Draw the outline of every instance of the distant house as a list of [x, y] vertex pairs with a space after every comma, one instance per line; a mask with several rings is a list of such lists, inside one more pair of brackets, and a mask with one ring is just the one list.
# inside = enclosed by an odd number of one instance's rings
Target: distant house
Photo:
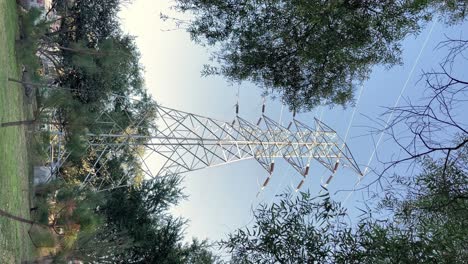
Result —
[[29, 3], [30, 7], [34, 7], [39, 9], [43, 9], [47, 8], [45, 6], [45, 1], [43, 0], [29, 0]]
[[55, 179], [55, 167], [51, 166], [34, 166], [33, 174], [34, 178], [33, 181], [35, 186], [42, 184], [48, 183], [50, 181]]
[[22, 7], [28, 10], [31, 8], [37, 8], [41, 10], [47, 10], [51, 7], [52, 3], [52, 0], [20, 0], [19, 2]]
[[[54, 0], [18, 0], [18, 2], [24, 9], [29, 10], [32, 8], [36, 8], [40, 10], [42, 13], [42, 18], [47, 19], [45, 20], [51, 21], [55, 20], [59, 17], [55, 14], [54, 10], [50, 10], [52, 7], [52, 1]], [[58, 23], [53, 23], [50, 28], [56, 27]]]

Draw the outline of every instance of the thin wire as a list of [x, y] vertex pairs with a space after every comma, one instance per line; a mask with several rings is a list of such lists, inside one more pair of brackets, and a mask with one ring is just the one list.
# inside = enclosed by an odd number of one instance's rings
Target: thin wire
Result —
[[414, 62], [406, 80], [403, 86], [391, 112], [389, 116], [386, 121], [385, 127], [381, 132], [379, 138], [369, 159], [365, 169], [362, 176], [358, 177], [358, 179], [354, 186], [352, 191], [348, 195], [343, 203], [344, 205], [347, 201], [355, 191], [360, 184], [365, 175], [366, 175], [370, 165], [382, 140], [384, 131], [387, 127], [389, 123], [393, 116], [395, 109], [398, 105], [401, 98], [406, 89], [411, 78], [423, 52], [432, 34], [435, 25], [437, 20], [435, 20], [432, 25], [428, 34], [421, 48], [417, 57]]
[[[357, 109], [360, 102], [360, 99], [362, 95], [364, 88], [364, 84], [361, 84], [360, 92], [359, 92], [356, 104], [354, 108], [350, 119], [348, 123], [348, 125], [344, 139], [343, 143], [346, 144], [347, 139], [349, 134], [350, 129], [354, 120], [355, 114]], [[328, 177], [331, 179], [326, 181], [328, 181], [329, 182], [323, 185], [322, 186], [322, 187], [327, 188], [331, 181], [334, 177], [334, 173]], [[319, 192], [319, 194], [321, 194], [323, 190], [322, 188]], [[321, 183], [323, 183], [323, 176], [322, 174]]]
[[260, 96], [262, 97], [262, 101], [257, 103], [254, 103], [254, 106], [248, 108], [251, 110], [246, 112], [248, 113], [257, 113], [259, 108], [261, 110], [263, 104], [265, 104], [265, 96]]
[[346, 143], [351, 126], [354, 120], [355, 114], [357, 109], [360, 102], [360, 99], [364, 89], [364, 84], [361, 84], [360, 92], [359, 93], [356, 104], [353, 110], [350, 121], [349, 121], [348, 125], [344, 139], [344, 143]]
[[279, 124], [282, 125], [282, 121], [284, 106], [284, 104], [282, 104], [280, 114], [279, 120]]
[[[233, 233], [234, 230], [238, 230], [246, 227], [250, 225], [255, 219], [254, 215], [252, 215], [249, 221], [243, 225], [239, 227], [230, 228], [228, 227], [229, 231], [230, 230], [228, 234]], [[254, 201], [259, 199], [258, 198], [257, 196], [253, 199], [252, 200], [250, 208], [251, 212], [254, 213], [254, 208], [255, 210], [256, 210], [258, 206], [262, 202], [258, 202], [258, 203], [255, 207], [255, 208], [253, 206]]]
[[240, 109], [239, 101], [240, 99], [240, 85], [237, 86], [236, 102], [236, 116], [240, 115], [239, 114], [238, 112]]
[[[261, 186], [258, 180], [259, 180], [258, 174], [257, 176], [257, 189], [260, 189], [260, 191], [251, 199], [250, 204], [250, 209], [253, 214], [255, 208], [256, 210], [258, 206], [259, 205], [261, 204], [260, 197], [263, 192], [263, 191], [261, 188]], [[230, 229], [229, 233], [231, 233], [235, 230], [244, 228], [251, 224], [255, 219], [254, 215], [252, 215], [249, 221], [240, 227], [230, 228], [228, 229]], [[255, 207], [254, 209], [254, 204], [256, 204]]]
[[[255, 196], [251, 199], [250, 204], [251, 211], [253, 212], [261, 202], [260, 201], [260, 197], [263, 193], [264, 189], [264, 186], [261, 186], [259, 182], [259, 179], [258, 174], [256, 179], [257, 181], [257, 189], [259, 190]], [[246, 224], [239, 228], [235, 228], [238, 229], [243, 228], [251, 224], [254, 220], [254, 216], [251, 217], [251, 218]], [[281, 125], [281, 119], [283, 114], [284, 106], [285, 105], [282, 105], [279, 122]], [[264, 96], [262, 96], [262, 105], [265, 105], [266, 103], [266, 97]], [[254, 203], [256, 204], [255, 209], [254, 207]], [[239, 89], [238, 91], [238, 96], [239, 94]], [[271, 176], [272, 175], [268, 176], [271, 177]]]
[[289, 168], [285, 170], [287, 170], [285, 174], [284, 169], [285, 171], [284, 167], [281, 168], [282, 172], [278, 174], [282, 175], [282, 177], [280, 183], [279, 181], [276, 187], [270, 200], [269, 204], [272, 204], [273, 201], [282, 185], [284, 184], [285, 178], [289, 175], [289, 171], [291, 168], [292, 167], [287, 167]]
[[[395, 107], [397, 107], [402, 96], [405, 91], [417, 65], [422, 54], [422, 53], [426, 46], [429, 39], [432, 34], [436, 22], [433, 22], [430, 31], [425, 40], [413, 65], [409, 74], [399, 95], [389, 116], [386, 121], [385, 129], [386, 129], [390, 121], [393, 117], [394, 111], [395, 111]], [[382, 130], [373, 152], [367, 164], [366, 169], [367, 170], [374, 157], [383, 137], [384, 131], [384, 130]]]
[[[283, 172], [278, 174], [283, 175], [281, 180], [276, 187], [272, 197], [269, 204], [271, 204], [276, 196], [278, 191], [284, 183], [285, 178], [288, 177], [289, 173], [289, 171], [293, 168], [289, 167], [288, 168], [286, 172], [286, 174], [285, 176], [284, 169], [284, 168], [281, 169]], [[284, 108], [284, 104], [282, 104], [281, 111], [280, 110], [280, 115], [278, 123], [281, 125], [282, 125], [282, 119]]]
[[319, 119], [319, 121], [323, 121], [322, 120], [324, 109], [323, 105], [322, 107]]

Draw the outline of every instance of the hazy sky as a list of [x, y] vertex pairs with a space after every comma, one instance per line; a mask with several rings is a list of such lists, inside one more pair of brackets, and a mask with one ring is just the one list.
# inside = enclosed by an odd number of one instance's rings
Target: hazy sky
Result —
[[[203, 48], [192, 43], [188, 34], [183, 30], [173, 30], [175, 25], [160, 20], [159, 16], [161, 12], [175, 15], [169, 8], [171, 1], [161, 0], [135, 0], [133, 4], [126, 6], [121, 13], [122, 23], [125, 31], [136, 37], [136, 43], [142, 54], [141, 62], [145, 69], [146, 85], [156, 101], [165, 106], [219, 119], [229, 121], [235, 117], [236, 94], [239, 87], [240, 115], [248, 120], [256, 121], [260, 115], [262, 100], [260, 89], [250, 84], [231, 85], [219, 77], [202, 78], [200, 74], [203, 64], [208, 63], [209, 52]], [[174, 212], [190, 220], [190, 225], [187, 230], [187, 238], [193, 236], [215, 240], [224, 238], [226, 234], [249, 223], [251, 219], [251, 210], [261, 201], [271, 202], [274, 196], [289, 186], [297, 186], [301, 177], [283, 161], [276, 161], [275, 172], [267, 188], [256, 198], [257, 193], [267, 174], [265, 170], [253, 160], [232, 164], [185, 174], [184, 188], [190, 198], [174, 208]], [[468, 30], [461, 27], [446, 28], [441, 23], [429, 24], [418, 38], [410, 37], [404, 42], [404, 64], [388, 70], [381, 67], [375, 68], [370, 79], [365, 82], [361, 98], [356, 107], [356, 111], [347, 142], [357, 161], [364, 168], [371, 156], [379, 135], [369, 136], [369, 126], [378, 126], [369, 120], [379, 118], [384, 106], [393, 106], [403, 88], [402, 100], [406, 98], [419, 98], [423, 90], [423, 86], [417, 83], [423, 70], [429, 70], [437, 67], [443, 52], [434, 48], [444, 38], [444, 34], [457, 37], [468, 34]], [[334, 109], [318, 108], [310, 113], [300, 114], [297, 118], [304, 122], [312, 124], [313, 116], [322, 117], [323, 121], [344, 137], [354, 108], [344, 109], [338, 107]], [[344, 168], [339, 170], [329, 187], [332, 194], [337, 190], [352, 189], [358, 177], [349, 169]], [[310, 189], [313, 194], [318, 192], [321, 178], [330, 175], [324, 168], [315, 163], [311, 167], [307, 182], [302, 186], [303, 190]], [[289, 122], [291, 114], [279, 104], [267, 99], [267, 115], [275, 120], [282, 118], [283, 123]], [[384, 158], [396, 153], [397, 149], [387, 141], [384, 137], [371, 164], [378, 164], [377, 158]], [[356, 191], [347, 204], [351, 212], [365, 194]], [[338, 200], [343, 201], [348, 194], [344, 192], [334, 196]], [[363, 183], [370, 181], [370, 177], [364, 178]], [[426, 47], [422, 49], [426, 40]]]

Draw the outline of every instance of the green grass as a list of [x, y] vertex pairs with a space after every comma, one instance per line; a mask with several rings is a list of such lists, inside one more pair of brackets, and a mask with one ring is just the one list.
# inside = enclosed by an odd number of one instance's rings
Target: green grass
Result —
[[[29, 174], [30, 168], [28, 156], [26, 135], [24, 127], [10, 127], [0, 128], [0, 208], [18, 216], [29, 218]], [[15, 51], [15, 40], [18, 30], [18, 22], [17, 9], [15, 0], [0, 0], [0, 122], [21, 120], [31, 115], [28, 107], [24, 105], [22, 87], [15, 83], [8, 82], [7, 78], [20, 79], [20, 68], [16, 60]], [[19, 263], [23, 260], [31, 259], [33, 255], [33, 247], [27, 233], [29, 226], [0, 216], [0, 263]]]

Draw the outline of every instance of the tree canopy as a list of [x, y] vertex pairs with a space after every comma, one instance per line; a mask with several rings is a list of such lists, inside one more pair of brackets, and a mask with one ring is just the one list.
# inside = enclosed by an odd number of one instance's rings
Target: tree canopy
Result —
[[373, 66], [380, 65], [392, 66], [401, 62], [401, 42], [407, 35], [418, 33], [425, 21], [429, 20], [432, 10], [439, 10], [441, 5], [457, 21], [467, 8], [456, 3], [446, 6], [443, 1], [422, 1], [416, 0], [394, 1], [355, 1], [351, 0], [329, 1], [296, 1], [280, 0], [270, 1], [236, 0], [221, 1], [215, 0], [177, 0], [175, 6], [176, 10], [189, 13], [192, 19], [187, 24], [187, 29], [194, 41], [201, 44], [214, 47], [212, 57], [216, 62], [214, 66], [205, 66], [203, 74], [220, 74], [233, 81], [251, 81], [264, 88], [267, 93], [279, 93], [283, 100], [292, 110], [308, 110], [320, 104], [329, 104], [346, 105], [353, 101], [353, 93], [356, 85], [368, 78]]
[[254, 224], [249, 228], [240, 229], [230, 234], [227, 240], [221, 242], [222, 246], [232, 254], [232, 263], [464, 263], [468, 255], [465, 247], [468, 236], [468, 216], [466, 152], [466, 147], [463, 155], [449, 162], [428, 159], [422, 160], [423, 171], [414, 177], [396, 177], [389, 191], [385, 193], [374, 212], [365, 211], [354, 226], [348, 222], [347, 213], [339, 204], [332, 201], [328, 195], [313, 198], [309, 193], [302, 193], [294, 198], [291, 193], [281, 194], [278, 201], [269, 206], [263, 205], [254, 212]]

